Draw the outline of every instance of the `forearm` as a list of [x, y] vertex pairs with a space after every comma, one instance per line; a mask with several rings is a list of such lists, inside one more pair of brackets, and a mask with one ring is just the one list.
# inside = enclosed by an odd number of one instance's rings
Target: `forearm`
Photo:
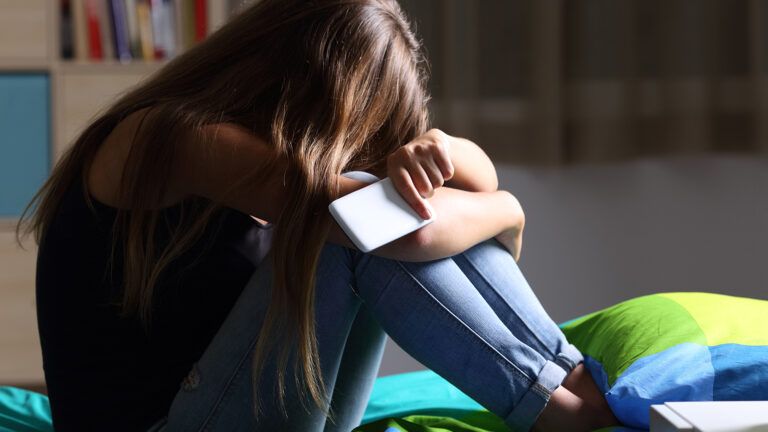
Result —
[[[495, 236], [520, 224], [523, 216], [519, 205], [512, 195], [505, 191], [483, 192], [470, 192], [452, 188], [443, 187], [436, 190], [434, 196], [429, 200], [437, 216], [434, 222], [410, 234], [372, 251], [373, 255], [404, 261], [428, 261], [453, 256], [479, 243]], [[328, 241], [349, 247], [354, 247], [338, 225], [333, 223]]]
[[[491, 160], [477, 144], [469, 140], [444, 134], [449, 142], [449, 151], [451, 162], [454, 168], [454, 174], [452, 178], [446, 181], [445, 186], [472, 192], [489, 192], [498, 190], [498, 180], [495, 168]], [[387, 176], [387, 160], [385, 158], [367, 171], [382, 178]]]
[[480, 192], [470, 192], [452, 188], [443, 187], [435, 191], [434, 196], [428, 200], [433, 207], [437, 216], [434, 222], [407, 236], [373, 251], [372, 254], [407, 261], [428, 261], [452, 256], [462, 252], [473, 246], [515, 226], [519, 221], [522, 213], [513, 197], [506, 191]]
[[463, 138], [449, 136], [450, 142], [450, 150], [451, 160], [454, 166], [454, 177], [447, 181], [446, 186], [468, 191], [481, 192], [488, 192], [498, 190], [498, 180], [495, 168], [491, 160], [480, 147], [471, 141]]

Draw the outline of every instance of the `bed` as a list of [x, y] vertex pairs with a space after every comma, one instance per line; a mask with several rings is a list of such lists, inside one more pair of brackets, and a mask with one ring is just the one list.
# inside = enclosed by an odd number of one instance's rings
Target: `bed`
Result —
[[[585, 364], [617, 417], [626, 427], [605, 429], [600, 432], [649, 430], [651, 406], [678, 401], [695, 401], [722, 402], [721, 409], [730, 401], [768, 401], [768, 301], [705, 293], [663, 293], [635, 298], [585, 316], [560, 324], [567, 338], [585, 354]], [[377, 378], [361, 425], [355, 432], [508, 432], [502, 421], [434, 372], [428, 370]], [[0, 387], [0, 430], [17, 432], [52, 431], [50, 410], [45, 395], [10, 387]]]

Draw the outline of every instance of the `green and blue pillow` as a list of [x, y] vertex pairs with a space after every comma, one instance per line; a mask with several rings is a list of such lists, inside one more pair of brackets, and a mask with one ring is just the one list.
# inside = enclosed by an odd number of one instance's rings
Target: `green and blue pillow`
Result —
[[561, 326], [568, 339], [585, 354], [585, 363], [618, 419], [627, 426], [647, 429], [649, 425], [649, 409], [651, 405], [671, 401], [768, 400], [768, 301], [704, 293], [665, 293], [636, 298], [566, 323]]

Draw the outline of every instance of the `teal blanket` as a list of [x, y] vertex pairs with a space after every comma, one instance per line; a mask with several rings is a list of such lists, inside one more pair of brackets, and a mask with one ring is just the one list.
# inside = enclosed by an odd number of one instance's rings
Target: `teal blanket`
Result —
[[0, 431], [4, 432], [8, 431], [19, 432], [53, 432], [51, 414], [48, 399], [46, 396], [36, 393], [12, 387], [0, 387]]

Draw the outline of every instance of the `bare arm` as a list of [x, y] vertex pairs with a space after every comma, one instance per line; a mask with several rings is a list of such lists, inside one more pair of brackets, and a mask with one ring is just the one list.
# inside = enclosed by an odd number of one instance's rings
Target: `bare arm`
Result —
[[429, 200], [439, 216], [434, 222], [413, 233], [411, 238], [406, 237], [401, 244], [394, 242], [383, 246], [371, 253], [404, 261], [426, 261], [448, 257], [462, 252], [476, 244], [491, 238], [506, 230], [514, 229], [523, 215], [512, 195], [505, 191], [483, 192], [471, 192], [444, 187], [437, 190]]
[[[494, 165], [490, 159], [481, 148], [471, 141], [458, 137], [450, 137], [450, 155], [455, 167], [455, 174], [451, 179], [445, 182], [446, 186], [468, 191], [483, 192], [497, 191], [498, 187], [498, 179]], [[520, 204], [514, 196], [508, 195], [513, 202], [515, 209], [509, 220], [511, 227], [494, 236], [510, 251], [515, 260], [519, 260], [522, 247], [522, 236], [525, 222], [525, 218]]]
[[[246, 182], [233, 189], [233, 185], [256, 170], [264, 169], [264, 162], [272, 158], [271, 151], [266, 142], [235, 125], [220, 125], [216, 131], [216, 141], [207, 147], [193, 144], [185, 147], [177, 165], [174, 186], [183, 195], [196, 195], [208, 198], [266, 221], [276, 222], [287, 196], [291, 193], [282, 183], [282, 172], [289, 167], [286, 161], [276, 160], [270, 161], [275, 173], [261, 182]], [[429, 201], [439, 216], [435, 222], [413, 233], [373, 251], [374, 255], [406, 261], [428, 261], [453, 255], [522, 223], [522, 211], [513, 196], [504, 191], [482, 192], [470, 192], [452, 188], [444, 187], [435, 190]], [[350, 247], [354, 247], [341, 228], [334, 221], [328, 241]], [[340, 197], [367, 185], [365, 183], [339, 176]]]
[[[446, 187], [436, 189], [429, 201], [438, 216], [434, 222], [412, 233], [372, 251], [371, 254], [401, 261], [428, 261], [448, 257], [464, 251], [476, 244], [498, 235], [503, 232], [514, 233], [522, 230], [524, 219], [523, 211], [515, 197], [505, 191], [481, 192], [472, 192]], [[351, 248], [355, 248], [341, 228], [334, 223], [328, 241]], [[367, 184], [342, 177], [342, 196]]]
[[445, 186], [460, 189], [467, 191], [482, 192], [496, 191], [498, 188], [498, 180], [495, 168], [491, 160], [481, 148], [473, 142], [464, 138], [448, 136], [450, 142], [449, 146], [451, 159], [454, 165], [455, 171], [453, 177], [445, 183]]
[[[497, 191], [498, 181], [493, 164], [481, 149], [470, 141], [450, 136], [437, 129], [433, 129], [397, 149], [386, 160], [386, 173], [402, 197], [423, 218], [430, 218], [426, 202], [446, 185], [451, 189], [479, 194]], [[454, 202], [469, 206], [463, 209], [457, 205], [440, 206], [437, 210], [438, 214], [448, 212], [447, 229], [440, 229], [442, 225], [432, 224], [432, 228], [422, 228], [415, 236], [420, 237], [419, 244], [429, 245], [429, 254], [421, 254], [411, 258], [418, 260], [449, 256], [462, 251], [479, 242], [494, 236], [513, 254], [515, 259], [519, 259], [522, 242], [524, 215], [517, 200], [509, 194], [501, 194], [503, 202], [488, 207], [482, 202], [474, 202], [480, 197], [471, 195], [462, 200], [462, 193], [451, 199], [449, 204]], [[464, 226], [476, 223], [488, 230], [476, 235], [479, 231], [465, 231]], [[462, 211], [464, 219], [450, 217]]]
[[[464, 138], [451, 136], [437, 129], [432, 129], [420, 138], [428, 139], [434, 142], [444, 140], [447, 155], [453, 167], [452, 177], [444, 182], [444, 186], [474, 192], [490, 192], [498, 189], [498, 179], [495, 167], [485, 152], [476, 143]], [[370, 171], [380, 177], [388, 177], [387, 160], [384, 160]], [[421, 192], [430, 193], [426, 185], [415, 185]]]

